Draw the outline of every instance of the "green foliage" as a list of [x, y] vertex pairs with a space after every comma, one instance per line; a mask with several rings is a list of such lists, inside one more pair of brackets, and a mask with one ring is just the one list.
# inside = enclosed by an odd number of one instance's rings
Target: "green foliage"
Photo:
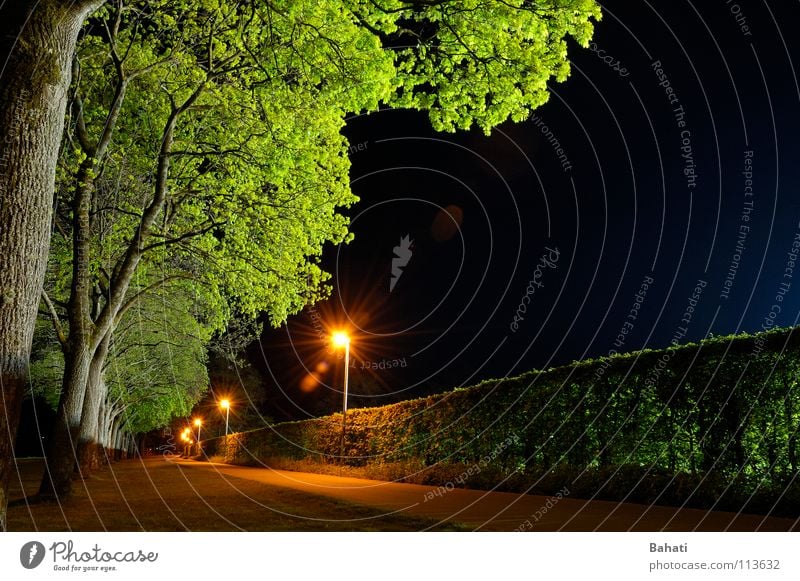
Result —
[[[323, 293], [320, 285], [327, 277], [315, 264], [325, 242], [342, 243], [348, 237], [346, 221], [336, 210], [356, 201], [349, 189], [346, 144], [340, 132], [346, 110], [374, 106], [387, 89], [392, 70], [390, 58], [368, 58], [355, 48], [364, 44], [365, 32], [346, 19], [331, 19], [330, 8], [313, 2], [243, 8], [223, 1], [130, 3], [123, 12], [115, 38], [103, 32], [114, 27], [119, 12], [109, 7], [90, 23], [77, 55], [82, 68], [75, 90], [82, 98], [82, 118], [89, 136], [102, 136], [123, 86], [125, 90], [107, 153], [96, 170], [94, 264], [97, 271], [113, 273], [137, 238], [142, 216], [152, 207], [158, 215], [142, 242], [147, 259], [200, 281], [208, 297], [207, 320], [221, 330], [233, 309], [251, 316], [265, 311], [275, 325]], [[67, 152], [63, 165], [65, 207], [69, 207], [83, 155]], [[166, 153], [170, 163], [164, 176], [160, 162]], [[347, 47], [349, 53], [338, 55], [339, 46]], [[75, 141], [81, 136], [76, 118]]]
[[[196, 392], [186, 384], [182, 396], [164, 401], [138, 393], [144, 389], [159, 394], [163, 377], [148, 370], [176, 368], [178, 377], [189, 376], [199, 358], [193, 347], [225, 327], [233, 316], [254, 317], [265, 312], [273, 326], [329, 293], [328, 275], [317, 266], [325, 244], [349, 241], [348, 220], [339, 212], [357, 201], [349, 186], [347, 143], [341, 132], [346, 114], [390, 106], [428, 109], [434, 126], [445, 131], [477, 125], [486, 130], [509, 118], [519, 120], [547, 99], [547, 81], [567, 78], [566, 38], [571, 37], [585, 47], [600, 11], [594, 0], [556, 0], [534, 4], [520, 0], [415, 2], [347, 0], [286, 0], [233, 3], [222, 0], [126, 0], [106, 3], [85, 24], [77, 49], [65, 146], [58, 165], [56, 229], [47, 286], [56, 307], [51, 310], [76, 328], [62, 327], [65, 353], [82, 353], [129, 322], [134, 311], [156, 312], [139, 304], [169, 290], [172, 304], [201, 304], [185, 319], [173, 308], [168, 321], [193, 338], [183, 360], [172, 360], [158, 336], [166, 332], [166, 322], [153, 317], [138, 322], [139, 340], [113, 337], [113, 344], [135, 358], [111, 357], [118, 370], [109, 383], [138, 430], [164, 422], [164, 413], [183, 413]], [[89, 242], [89, 249], [72, 248], [75, 240]], [[69, 384], [65, 398], [84, 386]]]
[[[173, 417], [187, 415], [209, 387], [206, 346], [211, 334], [210, 329], [200, 323], [196, 312], [204, 307], [195, 301], [190, 293], [173, 285], [143, 297], [129, 313], [114, 335], [109, 354], [105, 362], [103, 378], [108, 387], [106, 402], [120, 411], [126, 422], [126, 429], [133, 433], [145, 432], [168, 424]], [[53, 409], [57, 408], [61, 393], [64, 359], [50, 325], [41, 321], [37, 326], [35, 353], [37, 357], [32, 361], [30, 379], [33, 394], [44, 397]]]
[[[275, 325], [328, 292], [321, 284], [329, 277], [315, 265], [324, 244], [348, 240], [347, 221], [337, 210], [356, 201], [349, 188], [347, 142], [340, 133], [346, 113], [376, 110], [381, 104], [429, 110], [435, 128], [449, 130], [477, 125], [486, 131], [509, 118], [519, 120], [546, 101], [548, 79], [564, 80], [568, 72], [566, 37], [586, 46], [601, 9], [593, 0], [560, 0], [541, 3], [464, 0], [431, 3], [296, 0], [240, 4], [217, 0], [154, 1], [108, 4], [92, 18], [78, 49], [80, 72], [73, 90], [82, 97], [82, 117], [89, 136], [100, 136], [107, 127], [121, 87], [125, 92], [118, 117], [113, 118], [113, 142], [93, 174], [98, 177], [97, 222], [102, 231], [95, 254], [95, 267], [117, 263], [137, 230], [140, 216], [153, 200], [166, 125], [180, 111], [170, 147], [167, 199], [149, 238], [171, 242], [169, 261], [202, 277], [210, 292], [217, 294], [218, 326], [224, 325], [230, 300], [242, 314], [267, 313]], [[68, 150], [61, 171], [68, 198], [87, 152], [78, 147]], [[73, 125], [74, 143], [80, 142], [79, 126]]]
[[478, 125], [486, 132], [507, 119], [524, 120], [532, 110], [545, 103], [549, 98], [548, 80], [565, 81], [570, 69], [567, 57], [567, 37], [572, 37], [583, 47], [587, 47], [593, 31], [592, 21], [601, 19], [600, 7], [592, 0], [559, 0], [531, 3], [526, 0], [498, 1], [462, 0], [457, 2], [400, 2], [404, 31], [398, 35], [398, 46], [395, 59], [399, 73], [400, 89], [395, 105], [429, 110], [432, 123], [437, 130], [452, 131]]
[[64, 369], [64, 359], [51, 325], [47, 321], [41, 320], [36, 323], [29, 375], [30, 392], [32, 396], [43, 398], [53, 410], [57, 408], [61, 390], [61, 386]]
[[126, 427], [131, 433], [143, 433], [166, 425], [175, 417], [187, 416], [209, 387], [206, 346], [210, 334], [209, 330], [201, 325], [194, 314], [200, 306], [191, 299], [191, 295], [168, 288], [162, 292], [140, 300], [114, 335], [114, 342], [105, 367], [105, 378], [108, 385], [108, 399], [121, 409], [127, 422]]

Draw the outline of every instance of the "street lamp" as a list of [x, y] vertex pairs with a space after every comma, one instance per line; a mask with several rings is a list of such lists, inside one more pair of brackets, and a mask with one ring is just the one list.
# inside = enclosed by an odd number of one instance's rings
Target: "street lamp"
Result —
[[183, 455], [188, 457], [188, 453], [189, 437], [187, 432], [188, 428], [181, 433], [181, 439], [183, 440], [184, 444], [184, 450]]
[[349, 363], [350, 337], [345, 333], [340, 331], [333, 334], [332, 339], [334, 347], [344, 347], [345, 351], [344, 383], [343, 396], [342, 421], [342, 427], [340, 451], [340, 456], [344, 462], [344, 449], [346, 429], [347, 395], [348, 397]]
[[229, 430], [229, 418], [230, 402], [228, 399], [224, 399], [220, 401], [220, 407], [226, 410], [226, 423], [225, 434], [227, 437]]
[[202, 420], [198, 418], [194, 420], [194, 425], [196, 426], [197, 430], [197, 441], [200, 442], [201, 438], [201, 436], [200, 438], [201, 432]]

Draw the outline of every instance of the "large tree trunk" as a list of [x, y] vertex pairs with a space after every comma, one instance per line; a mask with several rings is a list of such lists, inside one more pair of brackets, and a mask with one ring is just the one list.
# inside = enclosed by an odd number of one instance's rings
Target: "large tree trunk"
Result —
[[85, 18], [101, 1], [40, 0], [36, 2], [2, 2], [0, 12], [4, 32], [0, 36], [0, 179], [0, 270], [0, 384], [3, 392], [0, 401], [0, 531], [6, 528], [7, 487], [13, 464], [13, 446], [20, 410], [21, 393], [27, 373], [34, 325], [42, 287], [49, 243], [56, 163], [63, 131], [68, 89], [71, 81], [71, 63], [80, 27]]
[[116, 460], [115, 453], [116, 446], [117, 430], [118, 420], [116, 416], [112, 416], [109, 428], [108, 442], [107, 446], [109, 458], [112, 460]]
[[47, 469], [43, 477], [39, 492], [41, 496], [65, 497], [71, 493], [73, 472], [78, 468], [78, 441], [85, 396], [90, 377], [91, 365], [99, 346], [98, 342], [104, 335], [96, 329], [92, 317], [90, 262], [91, 258], [90, 237], [90, 215], [91, 197], [94, 185], [91, 175], [91, 160], [87, 160], [79, 170], [73, 209], [72, 250], [73, 254], [71, 288], [68, 310], [69, 320], [69, 335], [67, 348], [65, 352], [65, 371], [57, 416], [47, 455]]
[[124, 421], [117, 417], [114, 421], [114, 425], [112, 434], [112, 439], [113, 457], [115, 461], [122, 459], [122, 447], [123, 433], [122, 429]]
[[100, 420], [102, 403], [106, 395], [106, 387], [103, 374], [103, 370], [108, 352], [111, 334], [109, 332], [99, 345], [90, 365], [89, 373], [86, 391], [84, 398], [77, 447], [77, 456], [79, 469], [84, 476], [99, 466], [103, 455], [100, 446]]
[[65, 369], [62, 387], [62, 395], [52, 432], [51, 441], [46, 460], [46, 470], [41, 483], [39, 493], [42, 497], [65, 496], [71, 492], [73, 473], [76, 468], [76, 446], [79, 432], [84, 399], [92, 358], [93, 350], [90, 345], [72, 344], [72, 350], [65, 355]]

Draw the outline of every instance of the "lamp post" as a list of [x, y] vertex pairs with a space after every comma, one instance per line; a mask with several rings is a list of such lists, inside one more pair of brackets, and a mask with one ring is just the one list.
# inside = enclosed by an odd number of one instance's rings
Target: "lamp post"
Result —
[[230, 401], [227, 399], [223, 399], [220, 403], [221, 407], [226, 410], [226, 418], [225, 435], [227, 436], [229, 432], [229, 419]]
[[200, 442], [201, 438], [201, 432], [202, 420], [198, 418], [194, 420], [194, 425], [196, 426], [197, 430], [197, 439], [198, 443]]
[[345, 351], [344, 385], [343, 392], [342, 423], [342, 428], [340, 450], [340, 457], [344, 463], [344, 449], [346, 429], [347, 395], [348, 397], [349, 363], [350, 338], [345, 332], [335, 332], [332, 337], [334, 346], [339, 347], [344, 347]]

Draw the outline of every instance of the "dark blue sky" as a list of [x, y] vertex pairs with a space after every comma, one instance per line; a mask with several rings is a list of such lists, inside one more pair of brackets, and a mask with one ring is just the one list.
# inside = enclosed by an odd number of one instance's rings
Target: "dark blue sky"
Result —
[[[273, 416], [302, 417], [334, 410], [339, 399], [341, 363], [324, 351], [318, 321], [348, 327], [355, 332], [353, 382], [354, 405], [372, 405], [580, 359], [701, 339], [706, 336], [760, 330], [763, 325], [794, 326], [800, 311], [800, 268], [794, 275], [788, 253], [800, 231], [799, 163], [800, 91], [792, 61], [798, 54], [793, 27], [800, 15], [798, 2], [678, 2], [607, 2], [590, 51], [571, 46], [572, 76], [564, 83], [552, 85], [552, 99], [528, 122], [502, 125], [489, 138], [480, 133], [436, 134], [423, 114], [394, 110], [349, 119], [346, 133], [352, 144], [352, 183], [362, 202], [351, 209], [354, 242], [327, 252], [324, 265], [334, 274], [332, 299], [300, 315], [279, 330], [267, 332], [251, 356], [275, 390]], [[412, 239], [411, 254], [391, 290], [393, 250], [405, 235]], [[303, 383], [309, 371], [317, 371], [319, 384]]]

